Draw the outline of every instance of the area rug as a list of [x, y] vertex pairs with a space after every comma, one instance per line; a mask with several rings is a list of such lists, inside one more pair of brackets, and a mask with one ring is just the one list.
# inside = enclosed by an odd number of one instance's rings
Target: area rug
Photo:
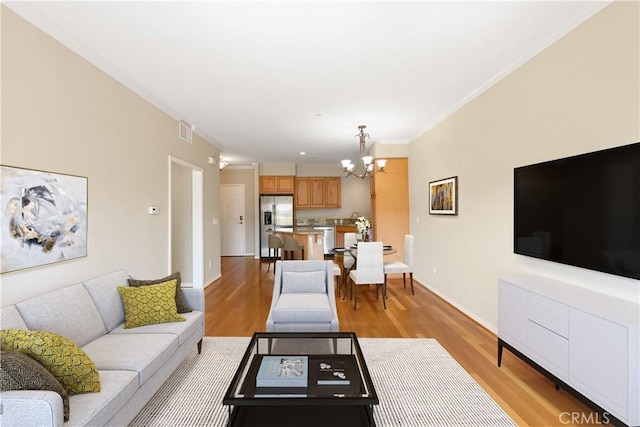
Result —
[[[423, 427], [428, 426], [516, 426], [512, 420], [435, 339], [388, 339], [360, 338], [359, 341], [380, 401], [374, 409], [374, 417], [377, 426]], [[201, 355], [194, 350], [190, 354], [130, 425], [134, 427], [197, 426], [225, 426], [228, 420], [228, 408], [222, 405], [222, 399], [250, 339], [246, 337], [205, 337]]]

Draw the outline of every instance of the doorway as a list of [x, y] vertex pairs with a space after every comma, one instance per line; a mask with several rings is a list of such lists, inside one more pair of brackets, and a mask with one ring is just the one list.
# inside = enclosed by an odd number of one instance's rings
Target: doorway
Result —
[[170, 272], [180, 271], [183, 286], [204, 287], [204, 272], [203, 191], [203, 169], [177, 158], [169, 156], [169, 246], [168, 263], [170, 267]]
[[221, 256], [245, 256], [245, 189], [244, 184], [220, 184], [220, 191], [221, 223]]

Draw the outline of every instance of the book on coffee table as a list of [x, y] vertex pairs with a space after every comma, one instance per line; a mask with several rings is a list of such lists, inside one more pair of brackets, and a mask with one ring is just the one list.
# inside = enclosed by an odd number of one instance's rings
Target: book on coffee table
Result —
[[334, 360], [322, 361], [319, 362], [317, 374], [317, 385], [326, 385], [339, 386], [350, 385], [351, 382], [349, 377], [350, 375], [346, 365], [346, 361], [333, 359]]
[[256, 387], [307, 387], [308, 383], [308, 356], [265, 356], [262, 358], [258, 372], [256, 376]]

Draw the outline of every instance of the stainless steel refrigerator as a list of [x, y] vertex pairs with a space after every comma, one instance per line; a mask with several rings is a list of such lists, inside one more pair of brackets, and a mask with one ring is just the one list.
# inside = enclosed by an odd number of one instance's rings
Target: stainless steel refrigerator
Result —
[[261, 258], [266, 258], [269, 256], [268, 241], [268, 233], [277, 228], [293, 228], [294, 221], [293, 195], [273, 195], [275, 196], [262, 195], [260, 199], [260, 254]]

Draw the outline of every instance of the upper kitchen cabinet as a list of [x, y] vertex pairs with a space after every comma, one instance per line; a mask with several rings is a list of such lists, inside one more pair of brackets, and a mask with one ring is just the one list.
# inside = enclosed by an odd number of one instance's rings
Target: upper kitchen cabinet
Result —
[[325, 208], [325, 199], [324, 178], [320, 177], [309, 177], [310, 195], [310, 208]]
[[311, 208], [340, 208], [341, 204], [341, 195], [340, 191], [341, 177], [296, 177], [295, 182], [295, 204], [296, 208], [308, 209]]
[[341, 177], [324, 177], [325, 193], [325, 207], [330, 208], [341, 208]]
[[409, 233], [409, 199], [408, 176], [408, 158], [388, 158], [384, 173], [375, 173], [371, 180], [371, 202], [373, 237], [375, 241], [381, 241], [386, 245], [390, 245], [399, 250], [397, 254], [385, 257], [385, 261], [402, 260], [402, 250], [404, 243], [404, 235]]
[[295, 190], [294, 195], [296, 208], [309, 208], [311, 203], [311, 197], [309, 179], [308, 177], [295, 177]]
[[260, 192], [264, 194], [294, 194], [294, 176], [260, 176]]

